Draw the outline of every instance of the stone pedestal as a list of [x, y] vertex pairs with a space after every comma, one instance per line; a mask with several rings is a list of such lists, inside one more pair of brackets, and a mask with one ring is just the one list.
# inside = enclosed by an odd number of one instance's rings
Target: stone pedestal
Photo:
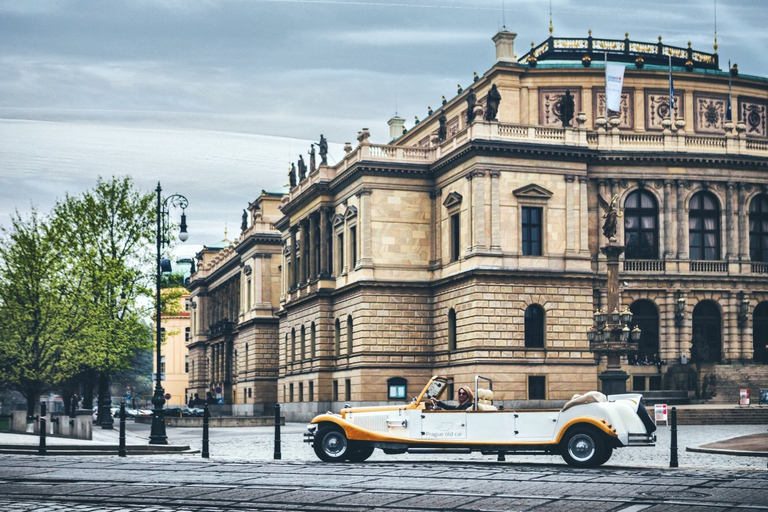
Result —
[[623, 394], [627, 392], [627, 380], [630, 376], [623, 370], [608, 369], [597, 376], [601, 380], [602, 386], [601, 384], [602, 393], [606, 395], [619, 394]]

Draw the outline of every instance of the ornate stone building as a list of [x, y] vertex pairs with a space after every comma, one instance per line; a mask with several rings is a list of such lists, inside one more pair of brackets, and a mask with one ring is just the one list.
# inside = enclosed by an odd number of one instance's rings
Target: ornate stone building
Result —
[[202, 398], [209, 392], [227, 404], [250, 404], [255, 407], [241, 407], [241, 413], [249, 413], [248, 409], [261, 414], [264, 405], [275, 403], [278, 377], [278, 319], [275, 313], [279, 309], [281, 235], [274, 227], [274, 222], [281, 217], [278, 208], [282, 195], [263, 192], [244, 212], [240, 238], [224, 246], [205, 247], [197, 256], [198, 266], [190, 281], [192, 338], [188, 344], [191, 362], [189, 378], [190, 394], [199, 393]]
[[[663, 45], [619, 40], [550, 38], [520, 59], [515, 58], [513, 33], [503, 31], [495, 35], [496, 61], [485, 74], [408, 131], [399, 117], [390, 120], [390, 144], [373, 144], [364, 128], [339, 164], [313, 166], [295, 179], [271, 225], [254, 223], [236, 244], [217, 252], [204, 250], [190, 289], [197, 306], [191, 350], [197, 366], [190, 378], [203, 391], [220, 385], [229, 401], [280, 402], [289, 419], [305, 418], [345, 402], [381, 403], [408, 400], [431, 374], [448, 374], [460, 385], [479, 373], [493, 377], [495, 396], [501, 400], [569, 398], [573, 393], [597, 388], [605, 361], [596, 362], [585, 335], [593, 323], [593, 312], [606, 305], [603, 221], [598, 195], [620, 206], [617, 239], [627, 248], [621, 260], [621, 301], [642, 330], [638, 358], [660, 358], [664, 365], [627, 366], [633, 389], [686, 389], [694, 396], [732, 399], [733, 386], [756, 388], [768, 374], [768, 128], [768, 80], [719, 70], [717, 55]], [[604, 52], [611, 61], [627, 62], [620, 112], [605, 111]], [[257, 276], [273, 292], [256, 315], [243, 305], [246, 280]], [[246, 276], [247, 254], [271, 255]], [[670, 105], [669, 61], [674, 73], [674, 105]], [[262, 359], [249, 357], [248, 344], [259, 345]], [[243, 394], [259, 383], [257, 396]]]

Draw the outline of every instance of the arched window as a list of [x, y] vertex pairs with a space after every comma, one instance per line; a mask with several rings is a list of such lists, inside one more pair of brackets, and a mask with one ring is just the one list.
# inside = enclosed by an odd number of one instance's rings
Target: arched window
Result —
[[534, 348], [539, 349], [544, 347], [545, 317], [544, 309], [540, 305], [534, 304], [527, 307], [524, 314], [525, 344], [525, 348]]
[[450, 309], [448, 313], [448, 347], [450, 351], [455, 351], [457, 348], [456, 323], [456, 313], [454, 309]]
[[393, 400], [401, 400], [406, 399], [407, 393], [407, 380], [401, 377], [397, 377], [388, 379], [387, 384], [387, 393], [388, 399]]
[[347, 320], [347, 355], [350, 356], [352, 355], [353, 347], [353, 323], [351, 315], [348, 315]]
[[301, 359], [302, 361], [306, 359], [306, 345], [305, 326], [303, 325], [302, 324], [300, 333], [301, 339], [301, 344], [300, 351]]
[[625, 259], [658, 259], [659, 255], [658, 240], [658, 208], [656, 199], [650, 192], [641, 189], [628, 194], [624, 207], [624, 234], [626, 250]]
[[768, 262], [768, 195], [764, 194], [760, 194], [751, 201], [749, 211], [750, 260], [757, 262]]
[[311, 358], [314, 360], [316, 357], [316, 327], [314, 322], [312, 322], [310, 330], [310, 344]]
[[336, 319], [335, 324], [334, 336], [335, 342], [335, 353], [336, 357], [340, 357], [341, 349], [341, 334], [340, 319]]
[[633, 316], [631, 328], [638, 327], [641, 331], [641, 337], [638, 343], [638, 358], [641, 362], [647, 356], [650, 361], [654, 361], [657, 354], [660, 358], [659, 349], [659, 317], [657, 309], [651, 301], [647, 300], [636, 300], [629, 308]]
[[768, 302], [760, 302], [755, 308], [753, 314], [753, 347], [754, 349], [753, 358], [756, 363], [768, 364]]
[[720, 362], [721, 358], [721, 316], [718, 306], [712, 301], [707, 300], [701, 302], [694, 308], [692, 317], [693, 331], [691, 357], [693, 361], [702, 362]]
[[691, 260], [718, 260], [720, 256], [720, 217], [719, 206], [716, 198], [711, 192], [699, 192], [693, 196], [690, 203], [689, 220], [689, 254]]

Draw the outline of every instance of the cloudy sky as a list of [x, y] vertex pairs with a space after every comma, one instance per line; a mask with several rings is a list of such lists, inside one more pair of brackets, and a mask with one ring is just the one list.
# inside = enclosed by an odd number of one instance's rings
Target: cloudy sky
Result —
[[[495, 59], [491, 37], [503, 26], [518, 34], [516, 49], [519, 56], [548, 36], [550, 1], [541, 0], [0, 0], [0, 224], [7, 225], [11, 211], [28, 212], [32, 203], [45, 212], [66, 192], [76, 194], [94, 185], [97, 176], [130, 175], [146, 190], [153, 190], [159, 180], [167, 194], [182, 193], [189, 199], [190, 238], [186, 251], [190, 255], [202, 245], [221, 241], [226, 225], [231, 239], [237, 235], [242, 209], [263, 190], [282, 191], [289, 161], [296, 161], [322, 133], [330, 140], [329, 162], [341, 158], [343, 142], [355, 140], [358, 129], [369, 127], [374, 143], [387, 141], [387, 120], [397, 112], [411, 124], [414, 116], [425, 117], [428, 106], [438, 106], [442, 95], [453, 97], [457, 84], [469, 85], [473, 72], [484, 73]], [[716, 26], [722, 69], [729, 59], [738, 63], [741, 73], [768, 77], [768, 0], [551, 0], [555, 37], [585, 37], [591, 28], [595, 37], [622, 39], [627, 30], [633, 40], [655, 42], [660, 34], [664, 43], [711, 52]]]

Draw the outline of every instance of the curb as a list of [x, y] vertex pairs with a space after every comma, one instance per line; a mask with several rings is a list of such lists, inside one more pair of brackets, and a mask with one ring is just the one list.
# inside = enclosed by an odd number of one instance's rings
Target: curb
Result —
[[705, 453], [724, 455], [758, 457], [768, 457], [768, 452], [760, 451], [745, 451], [741, 450], [719, 449], [696, 447], [686, 447], [686, 451], [690, 452]]

